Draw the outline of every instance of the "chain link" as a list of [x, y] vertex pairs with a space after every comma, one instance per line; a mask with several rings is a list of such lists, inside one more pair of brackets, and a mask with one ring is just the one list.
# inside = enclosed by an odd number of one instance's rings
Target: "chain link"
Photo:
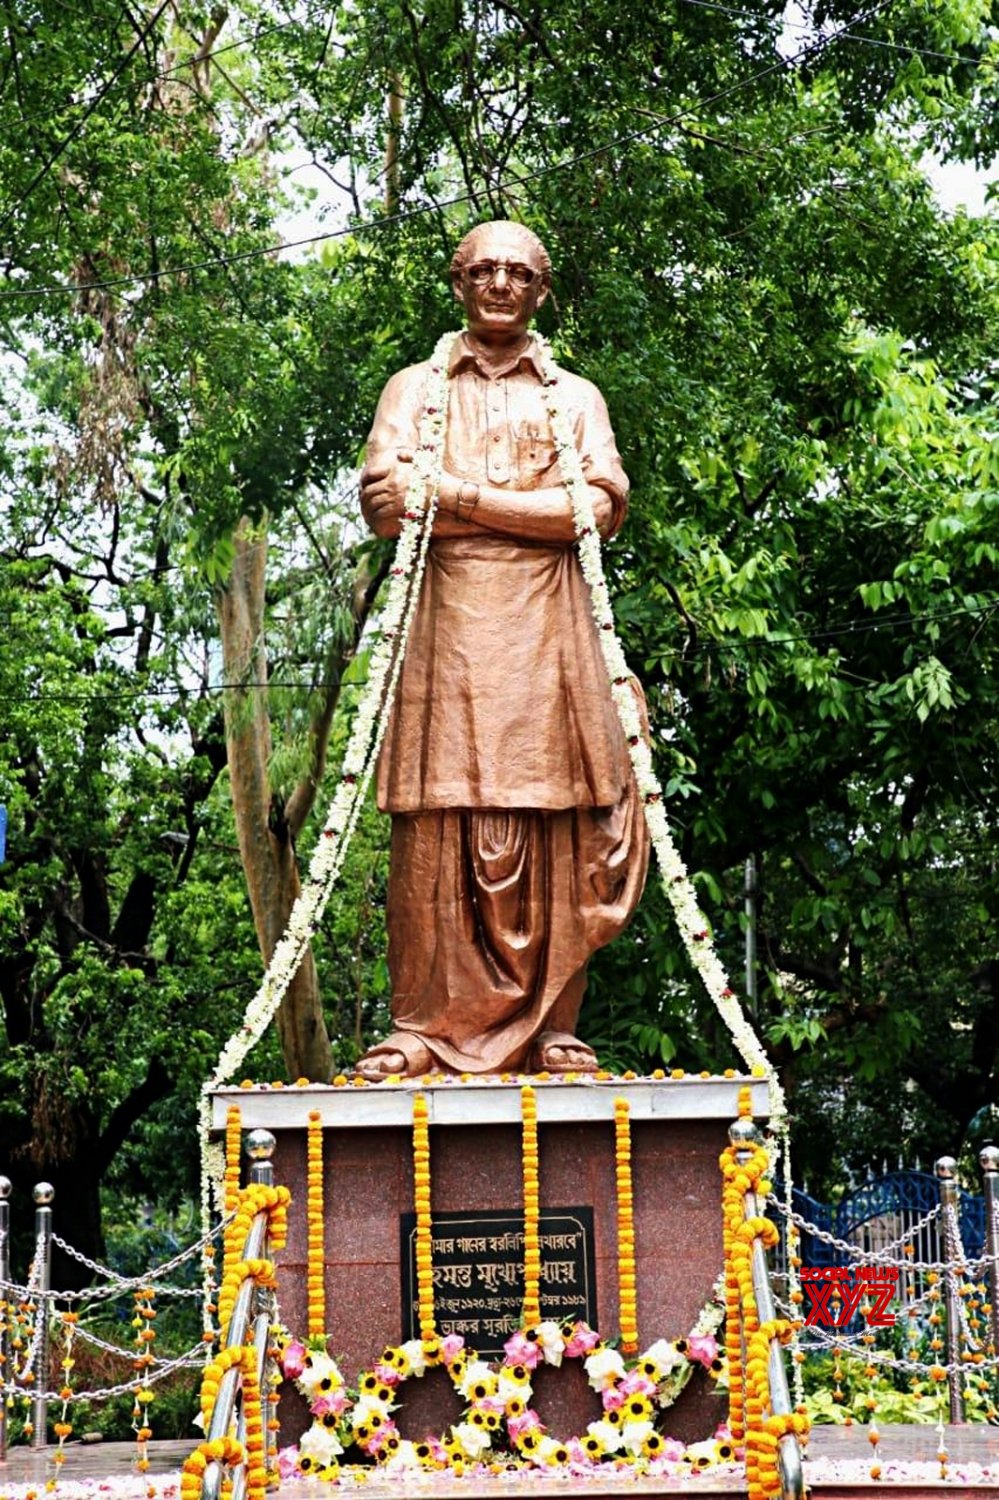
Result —
[[144, 1287], [152, 1287], [159, 1296], [201, 1298], [200, 1288], [182, 1288], [159, 1284], [157, 1278], [163, 1277], [203, 1251], [205, 1247], [220, 1236], [236, 1215], [230, 1214], [221, 1221], [215, 1229], [144, 1276], [125, 1277], [87, 1256], [53, 1232], [51, 1238], [53, 1243], [68, 1256], [95, 1274], [106, 1278], [110, 1285], [74, 1290], [54, 1290], [41, 1294], [32, 1285], [32, 1277], [37, 1274], [33, 1261], [27, 1285], [8, 1280], [0, 1280], [0, 1293], [42, 1297], [49, 1302], [108, 1301]]
[[890, 1260], [888, 1255], [891, 1250], [907, 1243], [940, 1215], [942, 1206], [938, 1205], [904, 1235], [881, 1250], [867, 1251], [840, 1239], [792, 1211], [789, 1215], [777, 1199], [771, 1196], [768, 1203], [791, 1220], [799, 1229], [842, 1252], [859, 1264], [893, 1265], [907, 1271], [965, 1272], [975, 1268], [980, 1271], [992, 1265], [992, 1259], [987, 1253], [976, 1259], [961, 1258], [954, 1261], [916, 1261], [909, 1258]]
[[[96, 1404], [117, 1395], [134, 1393], [137, 1388], [156, 1384], [181, 1368], [203, 1368], [208, 1356], [208, 1349], [202, 1340], [197, 1344], [183, 1354], [162, 1363], [159, 1369], [145, 1371], [124, 1383], [91, 1391], [73, 1391], [72, 1401], [88, 1400]], [[60, 1391], [39, 1391], [10, 1383], [0, 1383], [0, 1398], [31, 1396], [31, 1400], [59, 1401]]]
[[[813, 1324], [801, 1331], [807, 1340], [834, 1350], [839, 1346], [843, 1352], [852, 1354], [868, 1363], [889, 1366], [893, 1369], [902, 1369], [926, 1376], [929, 1367], [926, 1362], [907, 1360], [891, 1351], [876, 1349], [862, 1344], [864, 1333], [851, 1334], [844, 1331], [828, 1331], [823, 1325]], [[933, 1367], [952, 1373], [967, 1375], [983, 1369], [999, 1369], [999, 1354], [994, 1354], [974, 1363], [959, 1361], [950, 1365], [935, 1361]], [[800, 1311], [781, 1299], [775, 1299], [782, 1314], [792, 1320], [799, 1317]]]

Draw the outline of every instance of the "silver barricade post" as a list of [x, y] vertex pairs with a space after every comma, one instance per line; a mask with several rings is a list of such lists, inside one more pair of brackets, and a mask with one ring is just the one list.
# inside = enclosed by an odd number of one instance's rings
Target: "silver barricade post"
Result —
[[11, 1279], [9, 1240], [9, 1200], [12, 1189], [11, 1180], [5, 1176], [0, 1176], [0, 1284], [0, 1318], [0, 1462], [6, 1457], [8, 1435], [6, 1386], [11, 1379], [11, 1316], [13, 1307], [11, 1289], [7, 1284]]
[[[262, 1291], [249, 1279], [243, 1281], [237, 1293], [226, 1334], [226, 1348], [245, 1344], [252, 1320], [253, 1337], [258, 1338], [261, 1328], [269, 1338], [270, 1312], [264, 1317], [256, 1313]], [[239, 1369], [234, 1367], [226, 1371], [220, 1380], [207, 1433], [209, 1440], [226, 1436], [229, 1432], [239, 1388]], [[255, 1130], [249, 1136], [248, 1147], [252, 1160], [251, 1181], [272, 1185], [271, 1157], [276, 1143], [271, 1131]], [[255, 1216], [242, 1249], [242, 1257], [248, 1260], [264, 1257], [267, 1247], [267, 1215], [261, 1211]], [[220, 1500], [222, 1492], [222, 1477], [220, 1465], [214, 1462], [207, 1465], [202, 1482], [202, 1500]], [[245, 1490], [245, 1474], [241, 1468], [233, 1474], [231, 1500], [241, 1500]], [[263, 1355], [257, 1352], [257, 1370], [264, 1370], [266, 1355], [266, 1340]], [[267, 1429], [265, 1416], [264, 1423], [265, 1443]], [[262, 1407], [264, 1383], [261, 1379]]]
[[[777, 1458], [781, 1500], [802, 1500], [805, 1490], [799, 1440], [794, 1434], [787, 1433], [779, 1439]], [[751, 1270], [753, 1290], [760, 1324], [775, 1320], [776, 1314], [765, 1250], [761, 1239], [757, 1237], [753, 1242], [751, 1254]], [[788, 1415], [794, 1410], [787, 1381], [782, 1347], [778, 1339], [772, 1338], [768, 1353], [768, 1381], [771, 1409], [775, 1416]], [[753, 1121], [741, 1117], [728, 1127], [729, 1142], [736, 1147], [736, 1159], [743, 1165], [751, 1159], [752, 1148], [761, 1137]], [[764, 1215], [766, 1205], [754, 1192], [744, 1194], [744, 1211], [747, 1218]], [[743, 1361], [746, 1356], [745, 1338], [743, 1334]]]
[[[265, 1469], [267, 1465], [267, 1451], [270, 1441], [269, 1425], [273, 1409], [267, 1377], [268, 1353], [271, 1341], [271, 1327], [274, 1320], [275, 1297], [265, 1286], [257, 1289], [257, 1313], [254, 1323], [254, 1343], [257, 1354], [257, 1371], [261, 1402], [261, 1412], [265, 1449]], [[249, 1182], [273, 1187], [274, 1176], [272, 1159], [276, 1144], [275, 1135], [266, 1129], [254, 1129], [247, 1136], [246, 1153], [250, 1161]], [[265, 1255], [269, 1253], [269, 1243], [265, 1248]]]
[[989, 1264], [989, 1292], [991, 1341], [993, 1355], [999, 1353], [999, 1147], [988, 1145], [981, 1150], [979, 1158], [983, 1176], [983, 1190], [985, 1201], [985, 1251]]
[[32, 1404], [33, 1448], [46, 1447], [48, 1401], [44, 1394], [48, 1386], [49, 1330], [49, 1294], [51, 1287], [51, 1269], [52, 1203], [55, 1189], [48, 1182], [41, 1182], [34, 1187], [36, 1250], [38, 1271], [37, 1294], [38, 1298], [36, 1348], [33, 1370], [36, 1394]]
[[939, 1183], [942, 1219], [945, 1270], [944, 1274], [947, 1333], [946, 1346], [948, 1369], [949, 1405], [949, 1419], [952, 1424], [961, 1424], [965, 1421], [961, 1381], [959, 1327], [960, 1313], [956, 1266], [961, 1254], [957, 1220], [959, 1192], [955, 1174], [957, 1165], [954, 1158], [945, 1155], [935, 1162], [934, 1171]]

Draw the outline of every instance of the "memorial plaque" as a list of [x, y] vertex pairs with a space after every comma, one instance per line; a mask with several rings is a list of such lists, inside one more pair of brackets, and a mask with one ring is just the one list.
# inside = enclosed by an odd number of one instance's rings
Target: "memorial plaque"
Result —
[[[468, 1343], [486, 1357], [501, 1354], [506, 1339], [520, 1327], [524, 1292], [524, 1214], [503, 1210], [432, 1215], [432, 1256], [437, 1330], [441, 1335], [462, 1334]], [[563, 1322], [583, 1319], [595, 1328], [597, 1321], [593, 1213], [590, 1206], [539, 1210], [539, 1232], [541, 1259], [540, 1298], [542, 1318]], [[402, 1340], [419, 1338], [416, 1261], [416, 1215], [410, 1212], [401, 1215]]]

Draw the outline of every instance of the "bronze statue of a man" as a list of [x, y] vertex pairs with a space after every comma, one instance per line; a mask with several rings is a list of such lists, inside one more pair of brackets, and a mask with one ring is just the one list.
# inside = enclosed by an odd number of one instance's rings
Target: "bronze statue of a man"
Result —
[[[368, 1079], [427, 1072], [594, 1071], [597, 1059], [574, 1035], [590, 956], [623, 929], [640, 897], [649, 860], [646, 828], [573, 541], [574, 523], [544, 400], [540, 359], [528, 325], [550, 290], [550, 260], [538, 238], [519, 224], [501, 221], [478, 226], [461, 242], [450, 265], [454, 294], [465, 310], [466, 328], [452, 349], [444, 468], [424, 579], [378, 768], [378, 806], [393, 816], [387, 917], [394, 1031], [359, 1062]], [[378, 405], [361, 480], [362, 513], [378, 536], [398, 535], [427, 383], [428, 363], [403, 369], [387, 383]], [[628, 490], [602, 396], [590, 382], [562, 371], [559, 379], [602, 536], [612, 537], [625, 518]]]

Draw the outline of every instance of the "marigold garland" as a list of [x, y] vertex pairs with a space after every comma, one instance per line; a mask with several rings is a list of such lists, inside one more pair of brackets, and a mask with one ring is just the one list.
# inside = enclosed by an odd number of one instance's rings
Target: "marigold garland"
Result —
[[418, 1092], [414, 1097], [413, 1112], [414, 1208], [416, 1220], [416, 1255], [418, 1314], [421, 1339], [429, 1341], [435, 1338], [434, 1284], [433, 1280], [431, 1192], [428, 1107], [425, 1095]]
[[[789, 1433], [804, 1438], [809, 1430], [808, 1417], [799, 1412], [777, 1415], [770, 1408], [769, 1362], [772, 1339], [787, 1344], [792, 1339], [794, 1323], [780, 1318], [761, 1323], [752, 1280], [753, 1244], [759, 1237], [765, 1248], [772, 1248], [780, 1239], [774, 1222], [760, 1214], [746, 1217], [745, 1200], [749, 1192], [764, 1198], [769, 1191], [767, 1150], [761, 1145], [730, 1144], [720, 1156], [723, 1179], [722, 1201], [725, 1262], [726, 1341], [729, 1369], [729, 1424], [736, 1442], [745, 1439], [748, 1500], [769, 1500], [780, 1491], [777, 1457], [780, 1439]], [[743, 1117], [751, 1113], [748, 1098], [740, 1090], [739, 1111]], [[741, 1356], [745, 1340], [745, 1363]]]
[[326, 1324], [325, 1286], [325, 1233], [323, 1132], [321, 1114], [317, 1111], [310, 1111], [308, 1117], [307, 1140], [307, 1182], [306, 1205], [307, 1237], [307, 1324], [309, 1337], [322, 1337]]
[[205, 1440], [195, 1450], [184, 1462], [181, 1469], [180, 1490], [180, 1500], [200, 1500], [205, 1471], [210, 1463], [217, 1462], [230, 1469], [246, 1462], [246, 1449], [238, 1440], [230, 1436], [221, 1438]]
[[523, 1200], [524, 1212], [524, 1288], [523, 1323], [528, 1329], [541, 1321], [540, 1298], [540, 1277], [541, 1273], [539, 1219], [540, 1208], [539, 1187], [539, 1159], [536, 1092], [532, 1086], [526, 1085], [521, 1088]]
[[[266, 1212], [268, 1218], [267, 1237], [269, 1249], [277, 1251], [285, 1247], [287, 1232], [287, 1209], [291, 1195], [286, 1187], [260, 1184], [251, 1184], [240, 1190], [235, 1213], [230, 1225], [234, 1246], [242, 1247], [257, 1212]], [[221, 1343], [224, 1348], [228, 1340], [228, 1326], [239, 1287], [249, 1274], [262, 1285], [275, 1286], [274, 1265], [270, 1259], [261, 1257], [250, 1260], [235, 1260], [225, 1269], [218, 1297], [218, 1311]]]
[[53, 1458], [57, 1480], [65, 1461], [65, 1441], [73, 1433], [73, 1425], [70, 1419], [70, 1404], [73, 1394], [70, 1384], [71, 1372], [75, 1364], [73, 1349], [75, 1330], [79, 1315], [74, 1312], [61, 1312], [59, 1316], [63, 1331], [63, 1353], [61, 1361], [62, 1383], [59, 1393], [61, 1404], [60, 1414], [54, 1425], [54, 1431], [57, 1438], [57, 1447]]
[[[238, 1369], [241, 1377], [242, 1410], [245, 1444], [237, 1444], [238, 1453], [233, 1450], [230, 1457], [211, 1456], [231, 1465], [246, 1464], [246, 1491], [248, 1500], [264, 1500], [266, 1488], [266, 1465], [263, 1411], [257, 1364], [257, 1350], [251, 1345], [236, 1345], [225, 1348], [215, 1355], [204, 1371], [200, 1394], [202, 1422], [207, 1432], [210, 1428], [222, 1378], [230, 1369]], [[185, 1464], [182, 1469], [181, 1496], [185, 1497], [184, 1474], [196, 1472]], [[202, 1443], [193, 1458], [210, 1446]], [[199, 1470], [202, 1477], [207, 1463]], [[234, 1440], [220, 1439], [223, 1443]]]
[[615, 1164], [617, 1207], [619, 1312], [622, 1354], [632, 1355], [638, 1352], [637, 1295], [632, 1170], [632, 1150], [629, 1101], [619, 1096], [614, 1103], [615, 1137]]
[[227, 1347], [228, 1331], [239, 1289], [246, 1280], [254, 1280], [259, 1286], [276, 1287], [275, 1263], [269, 1257], [256, 1257], [235, 1262], [226, 1272], [219, 1293], [219, 1314], [223, 1347]]
[[242, 1144], [242, 1129], [241, 1112], [238, 1105], [229, 1105], [226, 1116], [225, 1140], [224, 1196], [223, 1201], [224, 1211], [227, 1216], [233, 1212], [236, 1206], [240, 1187]]
[[138, 1350], [132, 1364], [139, 1376], [139, 1383], [135, 1388], [132, 1415], [132, 1428], [136, 1436], [137, 1451], [136, 1466], [140, 1473], [147, 1473], [150, 1465], [148, 1454], [148, 1442], [152, 1434], [148, 1408], [154, 1397], [154, 1391], [149, 1387], [146, 1373], [156, 1362], [151, 1349], [156, 1337], [153, 1323], [156, 1317], [154, 1288], [147, 1286], [134, 1292], [134, 1308], [133, 1325], [136, 1330], [135, 1340]]

